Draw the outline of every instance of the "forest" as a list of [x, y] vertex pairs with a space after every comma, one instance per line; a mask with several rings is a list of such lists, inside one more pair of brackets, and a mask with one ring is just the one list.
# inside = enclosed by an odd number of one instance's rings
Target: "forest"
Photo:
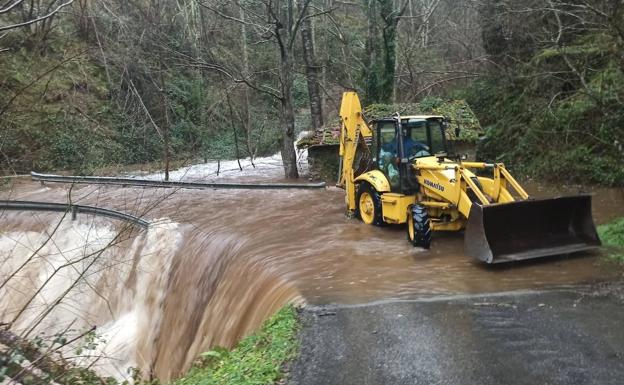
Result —
[[485, 160], [506, 162], [518, 174], [555, 181], [616, 186], [624, 183], [624, 0], [344, 0], [1, 0], [0, 5], [0, 171], [5, 175], [64, 169], [90, 175], [108, 166], [161, 162], [168, 171], [170, 162], [264, 156], [281, 151], [286, 178], [298, 177], [293, 144], [299, 132], [317, 128], [336, 120], [342, 91], [355, 88], [367, 104], [466, 99], [487, 133], [479, 142], [479, 156]]

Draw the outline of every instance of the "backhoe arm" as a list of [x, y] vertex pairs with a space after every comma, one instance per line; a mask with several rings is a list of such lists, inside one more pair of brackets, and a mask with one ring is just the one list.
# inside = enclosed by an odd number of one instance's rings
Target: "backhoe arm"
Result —
[[364, 120], [362, 113], [362, 109], [359, 98], [356, 92], [352, 91], [348, 91], [343, 93], [340, 111], [341, 125], [340, 146], [341, 168], [339, 182], [339, 186], [344, 187], [346, 191], [346, 201], [349, 212], [353, 212], [356, 207], [356, 203], [354, 177], [354, 162], [361, 135], [365, 139], [372, 137], [372, 132]]

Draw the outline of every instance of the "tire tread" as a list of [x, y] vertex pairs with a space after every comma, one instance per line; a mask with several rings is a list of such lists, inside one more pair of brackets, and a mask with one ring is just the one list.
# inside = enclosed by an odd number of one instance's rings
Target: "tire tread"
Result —
[[409, 231], [408, 234], [408, 240], [410, 240], [414, 247], [421, 247], [429, 250], [431, 244], [432, 234], [430, 221], [427, 210], [424, 206], [415, 203], [412, 207], [408, 215], [412, 215], [414, 230], [414, 240], [409, 239]]

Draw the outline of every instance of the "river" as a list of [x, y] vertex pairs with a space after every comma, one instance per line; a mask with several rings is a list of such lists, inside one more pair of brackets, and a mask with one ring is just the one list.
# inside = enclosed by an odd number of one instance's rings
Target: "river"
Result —
[[[119, 222], [81, 214], [76, 221], [57, 213], [0, 212], [0, 284], [0, 322], [12, 322], [12, 329], [30, 337], [41, 332], [59, 331], [71, 324], [71, 330], [81, 330], [97, 324], [98, 347], [75, 358], [78, 362], [99, 357], [94, 367], [102, 373], [123, 378], [129, 365], [140, 369], [144, 374], [166, 380], [183, 373], [200, 353], [215, 345], [230, 346], [259, 326], [268, 316], [289, 301], [314, 304], [339, 303], [358, 303], [389, 299], [403, 299], [444, 294], [478, 293], [570, 285], [610, 279], [622, 273], [600, 259], [597, 253], [491, 267], [471, 260], [462, 254], [462, 233], [435, 234], [430, 251], [410, 247], [402, 227], [372, 227], [344, 217], [344, 191], [334, 187], [318, 190], [182, 190], [80, 185], [74, 186], [18, 181], [12, 188], [1, 193], [2, 198], [64, 202], [70, 197], [74, 203], [97, 205], [143, 216], [154, 224], [147, 230], [133, 229]], [[233, 163], [222, 164], [220, 177], [215, 176], [215, 165], [199, 165], [172, 173], [172, 179], [205, 180], [282, 181], [278, 158], [259, 159], [256, 170], [245, 163], [245, 171], [239, 172]], [[620, 189], [539, 186], [528, 181], [524, 185], [533, 196], [548, 196], [592, 192], [595, 222], [602, 223], [624, 214], [624, 192]], [[24, 265], [10, 281], [6, 278], [20, 266]]]

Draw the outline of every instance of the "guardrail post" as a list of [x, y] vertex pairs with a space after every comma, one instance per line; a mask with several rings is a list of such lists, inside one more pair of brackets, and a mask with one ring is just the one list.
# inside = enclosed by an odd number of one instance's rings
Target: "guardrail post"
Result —
[[72, 205], [71, 208], [71, 212], [72, 220], [76, 220], [77, 216], [78, 209], [77, 208], [75, 205]]

